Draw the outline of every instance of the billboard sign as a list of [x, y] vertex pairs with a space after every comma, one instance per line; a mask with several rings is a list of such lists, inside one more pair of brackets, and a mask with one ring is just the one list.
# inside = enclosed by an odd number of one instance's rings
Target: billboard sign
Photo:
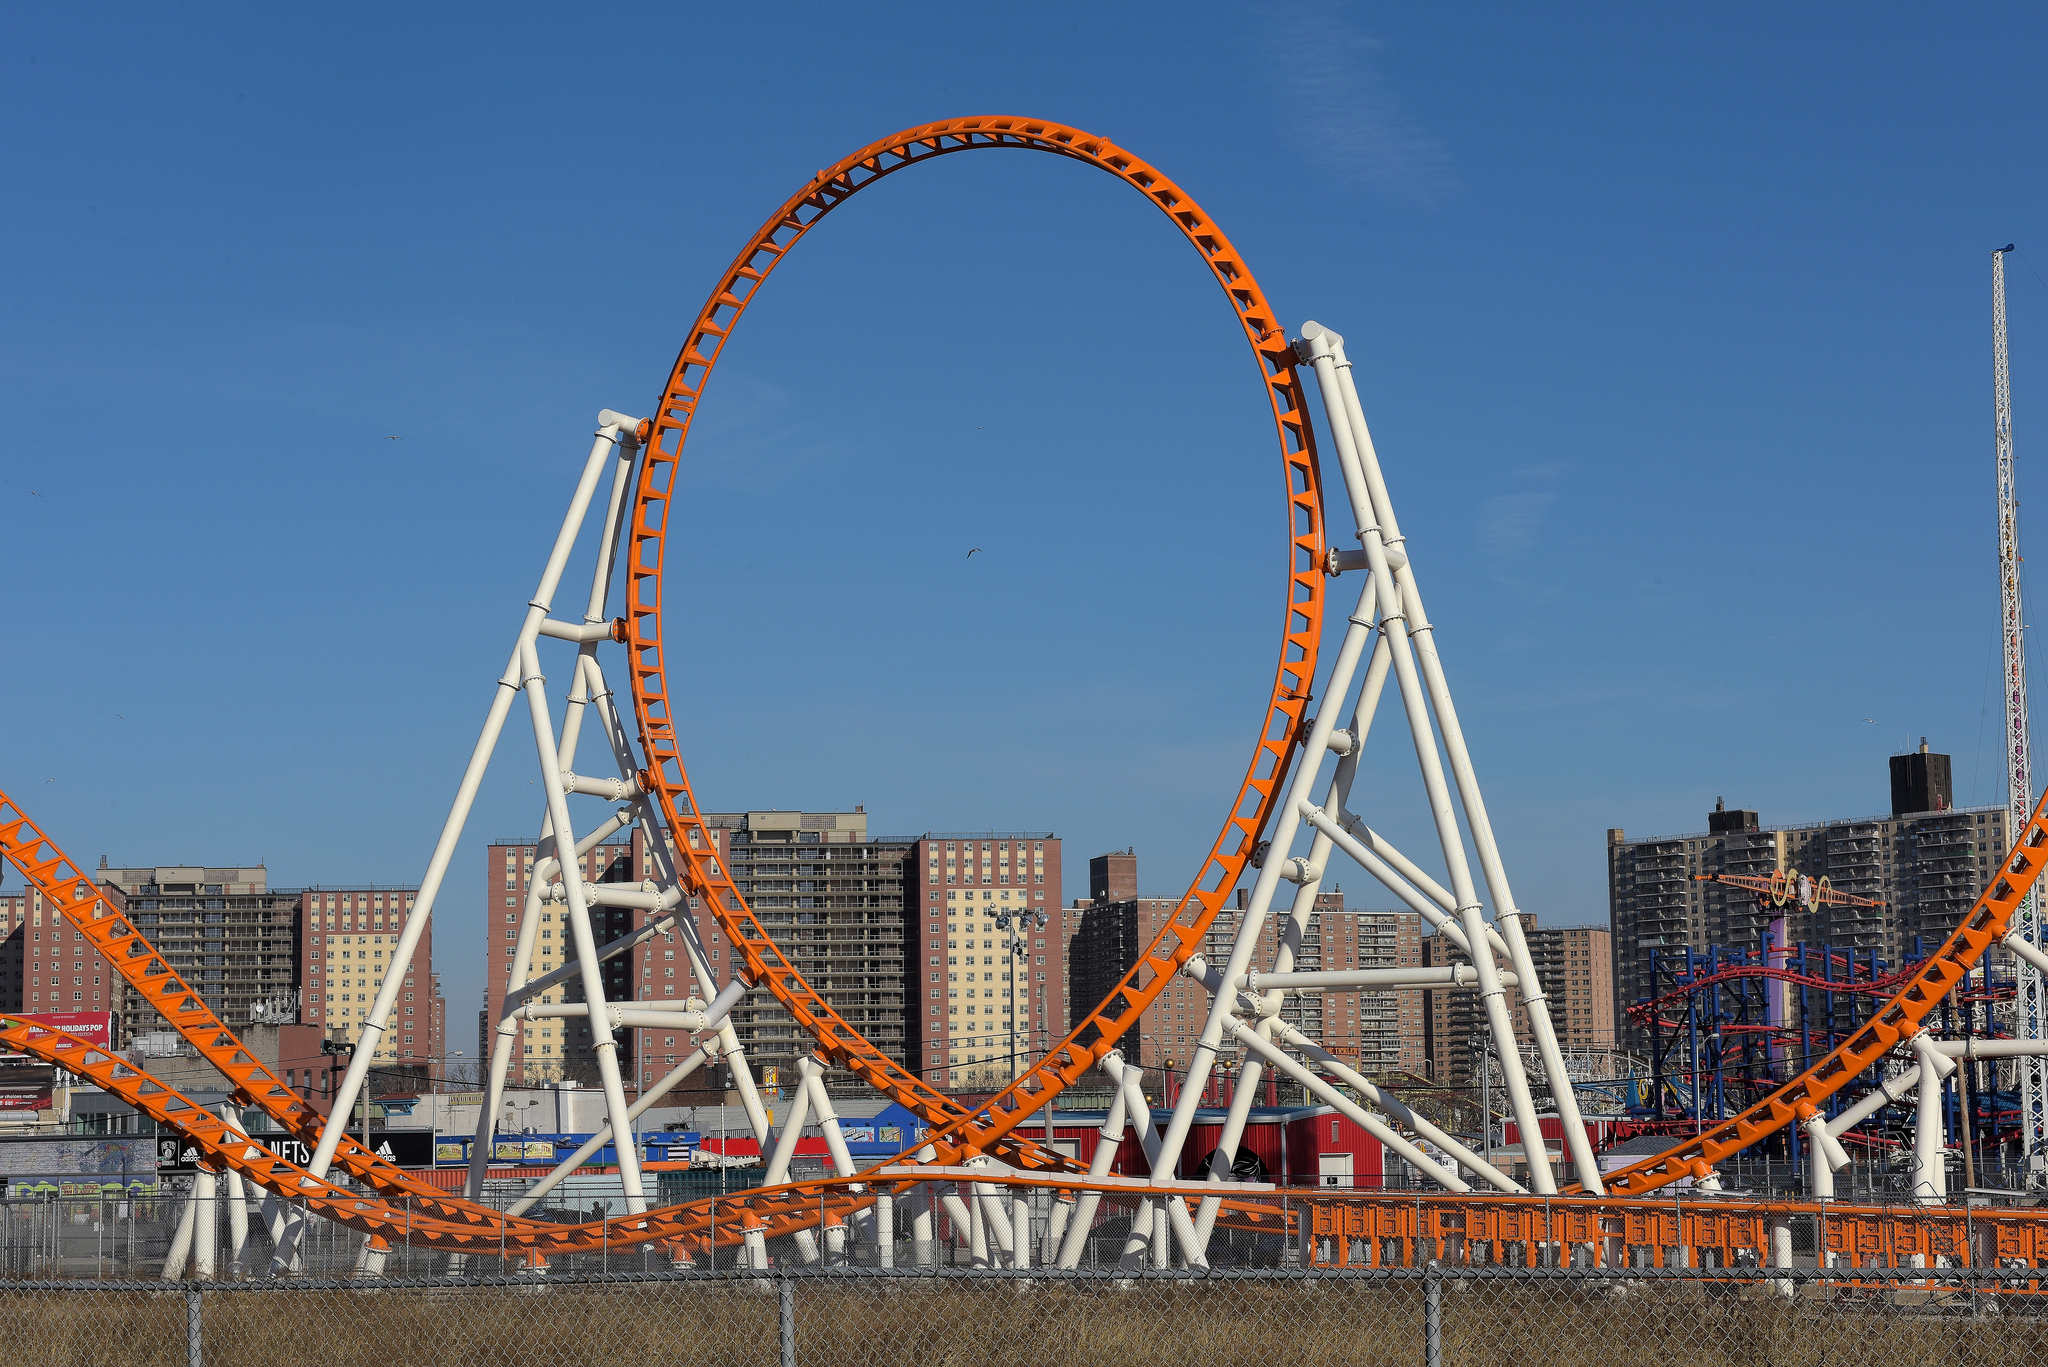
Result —
[[10, 1198], [65, 1197], [95, 1197], [110, 1198], [155, 1196], [161, 1193], [159, 1178], [155, 1172], [144, 1174], [7, 1174], [4, 1179], [5, 1194]]
[[178, 1135], [159, 1135], [156, 1141], [156, 1169], [158, 1173], [192, 1173], [198, 1170], [199, 1151], [196, 1146]]
[[[429, 1167], [433, 1165], [434, 1135], [423, 1131], [372, 1132], [371, 1149], [377, 1157], [402, 1167]], [[200, 1154], [196, 1146], [178, 1136], [164, 1135], [158, 1137], [156, 1171], [188, 1174], [198, 1170]], [[312, 1147], [296, 1136], [260, 1133], [251, 1137], [282, 1160], [303, 1168], [311, 1165]]]
[[11, 1018], [48, 1026], [82, 1038], [102, 1048], [111, 1048], [113, 1033], [113, 1012], [53, 1012], [15, 1015]]
[[54, 1066], [31, 1062], [0, 1063], [0, 1113], [47, 1110], [53, 1106], [56, 1071]]
[[435, 1135], [431, 1130], [372, 1131], [370, 1146], [376, 1157], [404, 1168], [431, 1168], [435, 1160]]
[[[369, 1146], [376, 1157], [404, 1168], [433, 1166], [434, 1136], [428, 1131], [396, 1131], [378, 1132], [373, 1129]], [[277, 1134], [256, 1134], [254, 1138], [280, 1158], [303, 1168], [311, 1165], [313, 1147], [297, 1137]], [[352, 1131], [350, 1137], [360, 1142], [360, 1131]]]

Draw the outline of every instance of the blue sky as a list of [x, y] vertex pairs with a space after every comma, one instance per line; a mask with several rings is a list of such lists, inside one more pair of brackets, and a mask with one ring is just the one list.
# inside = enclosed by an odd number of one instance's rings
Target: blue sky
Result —
[[[1604, 918], [1603, 833], [1698, 830], [1716, 795], [1791, 821], [1881, 811], [1888, 755], [1922, 736], [1953, 755], [1961, 801], [2001, 801], [1987, 252], [2008, 241], [2021, 488], [2035, 487], [2035, 415], [2048, 413], [2048, 211], [2041, 184], [2043, 21], [2029, 8], [1645, 8], [1076, 6], [1029, 11], [630, 8], [18, 9], [0, 42], [0, 250], [0, 488], [10, 534], [0, 784], [83, 862], [268, 861], [274, 882], [417, 881], [600, 406], [646, 411], [696, 307], [748, 232], [815, 169], [898, 127], [968, 113], [1029, 113], [1110, 136], [1176, 177], [1229, 231], [1290, 327], [1312, 317], [1345, 333], [1521, 901], [1553, 923]], [[1090, 853], [1135, 844], [1147, 893], [1178, 893], [1210, 845], [1249, 755], [1281, 620], [1282, 526], [1269, 420], [1225, 303], [1176, 232], [1126, 187], [1055, 158], [974, 154], [900, 175], [842, 208], [781, 268], [727, 351], [693, 437], [671, 560], [671, 632], [691, 638], [685, 754], [710, 808], [867, 806], [875, 830], [1046, 828], [1065, 836], [1072, 896]], [[436, 925], [451, 1002], [474, 1004], [483, 841], [535, 825], [530, 747], [494, 767]], [[1400, 842], [1421, 847], [1412, 758], [1385, 728], [1358, 807]], [[1352, 869], [1353, 905], [1387, 906]]]

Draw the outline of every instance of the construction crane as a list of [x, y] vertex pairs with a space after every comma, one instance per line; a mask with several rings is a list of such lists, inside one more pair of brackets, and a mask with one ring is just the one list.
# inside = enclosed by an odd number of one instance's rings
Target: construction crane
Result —
[[[2010, 830], [2022, 830], [2032, 807], [2029, 730], [2019, 548], [2006, 319], [2004, 259], [2013, 243], [1992, 252], [1993, 277], [1994, 377], [1996, 465], [2009, 809]], [[2022, 1135], [2031, 1185], [2048, 1179], [2048, 1061], [2037, 1055], [2018, 1059]], [[2040, 970], [2023, 958], [2018, 965], [2016, 1004], [2018, 1036], [2029, 1041], [2044, 1038], [2044, 982]], [[2030, 890], [2014, 916], [2015, 929], [2026, 942], [2038, 947], [2044, 943], [2038, 899]]]

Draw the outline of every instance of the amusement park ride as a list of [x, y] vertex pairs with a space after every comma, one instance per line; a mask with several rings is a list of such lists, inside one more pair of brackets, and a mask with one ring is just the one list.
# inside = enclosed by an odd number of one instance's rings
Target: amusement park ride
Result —
[[[1068, 126], [1020, 118], [970, 118], [916, 127], [865, 147], [813, 177], [770, 217], [717, 280], [647, 417], [605, 410], [501, 673], [394, 958], [407, 959], [432, 914], [486, 767], [517, 710], [531, 727], [544, 799], [537, 849], [586, 851], [631, 824], [646, 832], [655, 875], [640, 886], [586, 883], [576, 858], [543, 858], [526, 903], [477, 1138], [488, 1141], [522, 1021], [570, 1017], [589, 1027], [610, 1125], [552, 1175], [559, 1179], [700, 1067], [726, 1065], [767, 1160], [763, 1185], [740, 1196], [663, 1206], [650, 1199], [632, 1144], [616, 1145], [625, 1212], [572, 1225], [485, 1203], [483, 1141], [459, 1196], [374, 1156], [345, 1131], [401, 982], [386, 977], [326, 1121], [251, 1053], [20, 806], [0, 793], [0, 850], [230, 1083], [236, 1105], [312, 1148], [303, 1167], [119, 1057], [47, 1025], [0, 1019], [0, 1043], [85, 1077], [188, 1139], [207, 1169], [262, 1192], [276, 1274], [292, 1272], [308, 1222], [327, 1220], [365, 1234], [360, 1270], [375, 1275], [395, 1245], [544, 1270], [552, 1258], [592, 1253], [763, 1267], [770, 1256], [894, 1265], [902, 1235], [919, 1263], [953, 1240], [977, 1266], [1073, 1265], [1110, 1207], [1130, 1215], [1124, 1265], [1207, 1269], [1227, 1229], [1292, 1234], [1315, 1263], [1469, 1261], [1790, 1265], [1794, 1215], [1819, 1215], [1828, 1260], [2048, 1266], [2048, 1211], [1947, 1205], [1939, 1099], [1960, 1054], [2038, 1049], [2038, 1030], [2004, 1041], [1949, 1039], [1937, 1028], [1994, 946], [2045, 969], [2048, 957], [2017, 927], [2048, 855], [2048, 805], [2016, 809], [2014, 848], [1952, 936], [1907, 970], [1880, 976], [1860, 965], [1835, 989], [1871, 997], [1853, 1029], [1782, 1040], [1740, 1105], [1700, 1113], [1667, 1151], [1603, 1175], [1573, 1088], [1545, 1083], [1569, 1076], [1419, 587], [1420, 555], [1401, 532], [1340, 334], [1311, 321], [1290, 334], [1226, 236], [1181, 188], [1127, 150]], [[689, 720], [672, 712], [669, 670], [703, 666], [667, 649], [664, 579], [674, 476], [724, 343], [778, 263], [840, 203], [894, 174], [942, 156], [986, 150], [1045, 152], [1115, 176], [1168, 215], [1224, 290], [1275, 421], [1285, 531], [1283, 627], [1272, 686], [1258, 707], [1250, 767], [1178, 912], [1109, 997], [1000, 1095], [968, 1107], [875, 1049], [794, 969], [719, 861], [682, 756]], [[1562, 1133], [1560, 1164], [1531, 1144], [1520, 1167], [1498, 1167], [1280, 1019], [1289, 992], [1422, 985], [1477, 992], [1519, 1134]], [[1379, 1194], [1285, 1193], [1231, 1172], [1262, 1072], [1295, 1082], [1402, 1156], [1428, 1189]], [[1470, 958], [1452, 967], [1300, 972], [1294, 959], [1317, 890], [1341, 852]], [[1843, 1132], [1917, 1088], [1918, 1210], [1832, 1200]], [[1119, 1044], [1176, 974], [1208, 987], [1208, 1017], [1170, 1108], [1156, 1117]], [[1353, 784], [1384, 700], [1411, 742], [1438, 848], [1402, 851], [1367, 824], [1383, 796]], [[731, 1014], [749, 994], [773, 996], [815, 1040], [778, 1131], [761, 1102]], [[895, 1158], [858, 1170], [846, 1151], [823, 1077], [837, 1068], [920, 1116], [925, 1129]], [[1152, 1175], [1111, 1172], [1119, 1143], [1100, 1143], [1086, 1167], [1028, 1133], [1069, 1087], [1102, 1085], [1113, 1095], [1105, 1136], [1136, 1130]], [[601, 964], [658, 934], [675, 935], [697, 983], [687, 1002], [606, 1003]], [[1721, 1190], [1715, 1164], [1789, 1134], [1813, 1151], [1807, 1204]], [[613, 1032], [647, 1024], [694, 1035], [697, 1051], [629, 1105]], [[1243, 1066], [1208, 1167], [1197, 1162], [1196, 1110], [1228, 1041]], [[524, 977], [543, 909], [565, 910], [576, 957], [559, 971]], [[1325, 465], [1308, 391], [1319, 401], [1354, 550], [1327, 543]], [[563, 597], [577, 534], [595, 512], [601, 533], [581, 615]], [[824, 1180], [789, 1181], [794, 1141], [808, 1123], [823, 1128], [835, 1171]], [[1252, 884], [1223, 963], [1197, 954], [1212, 923], [1249, 873]], [[598, 944], [591, 907], [644, 909], [645, 929]], [[732, 942], [736, 963], [714, 964], [699, 941], [706, 919]], [[1533, 1036], [1527, 1064], [1509, 1017], [1513, 986]], [[1254, 962], [1267, 919], [1278, 920], [1277, 953]], [[1539, 1117], [1534, 1082], [1548, 1091], [1555, 1114]]]

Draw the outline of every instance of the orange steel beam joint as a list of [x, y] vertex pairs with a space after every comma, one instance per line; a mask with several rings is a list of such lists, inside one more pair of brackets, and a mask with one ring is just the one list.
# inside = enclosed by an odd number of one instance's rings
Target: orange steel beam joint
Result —
[[[1062, 1158], [1012, 1131], [1109, 1051], [1199, 945], [1266, 828], [1304, 730], [1323, 613], [1323, 498], [1312, 429], [1284, 330], [1229, 240], [1178, 186], [1127, 151], [1075, 129], [1021, 118], [975, 118], [918, 126], [862, 149], [819, 174], [780, 207], [735, 259], [698, 315], [666, 383], [635, 479], [625, 639], [648, 784], [674, 837], [684, 882], [744, 956], [743, 978], [773, 994], [818, 1041], [818, 1051], [926, 1119], [938, 1164], [993, 1152], [1024, 1172], [1008, 1181], [1087, 1189]], [[1260, 369], [1281, 449], [1290, 558], [1281, 653], [1252, 761], [1220, 834], [1174, 917], [1119, 986], [1080, 1026], [1004, 1093], [970, 1112], [875, 1050], [793, 969], [715, 861], [678, 746], [662, 644], [662, 584], [670, 494], [690, 423], [727, 337], [770, 272], [815, 223], [855, 192], [907, 166], [951, 153], [987, 149], [1039, 150], [1114, 174], [1150, 198], [1193, 244], [1224, 291]], [[674, 1239], [735, 1240], [742, 1218], [772, 1234], [835, 1219], [906, 1183], [860, 1177], [789, 1184], [736, 1201], [687, 1203], [635, 1217], [631, 1228], [605, 1220], [573, 1226], [517, 1219], [453, 1197], [344, 1140], [336, 1164], [383, 1200], [350, 1192], [283, 1161], [169, 1088], [79, 1038], [25, 1021], [0, 1020], [0, 1043], [84, 1075], [195, 1142], [209, 1166], [232, 1170], [314, 1212], [383, 1239], [467, 1251], [497, 1248], [539, 1255]], [[1797, 1119], [1904, 1041], [2000, 935], [2041, 870], [2048, 833], [2038, 806], [1995, 882], [1945, 945], [1866, 1026], [1831, 1055], [1737, 1118], [1609, 1178], [1613, 1200], [1593, 1204], [1620, 1219], [1648, 1192], [1692, 1174]], [[236, 1097], [309, 1143], [317, 1139], [321, 1117], [264, 1068], [16, 804], [0, 792], [0, 850], [234, 1086]], [[1509, 1197], [1430, 1197], [1433, 1208], [1478, 1211]], [[1245, 1199], [1228, 1205], [1248, 1221], [1280, 1217], [1272, 1204]]]

